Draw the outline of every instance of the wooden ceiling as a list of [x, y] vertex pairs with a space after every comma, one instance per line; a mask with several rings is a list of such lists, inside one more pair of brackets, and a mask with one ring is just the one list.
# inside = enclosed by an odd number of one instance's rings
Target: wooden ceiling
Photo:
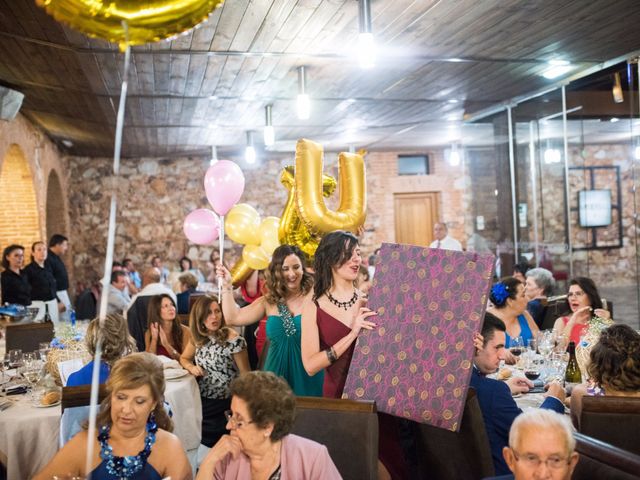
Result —
[[[443, 124], [459, 124], [463, 116], [553, 84], [539, 75], [550, 59], [563, 58], [578, 66], [572, 73], [640, 50], [640, 1], [630, 0], [371, 0], [373, 29], [379, 51], [376, 67], [362, 70], [353, 55], [359, 29], [357, 0], [228, 0], [204, 24], [174, 40], [133, 48], [132, 52], [122, 154], [129, 157], [207, 154], [213, 144], [224, 154], [237, 152], [244, 146], [246, 130], [254, 130], [256, 143], [261, 144], [265, 105], [272, 104], [276, 139], [273, 151], [291, 151], [296, 139], [306, 137], [322, 142], [327, 150], [347, 149], [348, 144], [373, 150], [424, 148], [438, 143]], [[30, 0], [0, 0], [0, 82], [24, 92], [25, 100], [21, 112], [71, 155], [111, 156], [124, 61], [115, 44], [89, 38], [57, 23]], [[297, 66], [307, 66], [307, 91], [313, 100], [311, 118], [305, 122], [296, 118]]]

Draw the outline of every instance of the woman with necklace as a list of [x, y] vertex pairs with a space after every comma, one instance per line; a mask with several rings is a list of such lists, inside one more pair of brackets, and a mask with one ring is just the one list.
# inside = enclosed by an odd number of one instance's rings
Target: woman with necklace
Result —
[[182, 353], [191, 340], [191, 334], [189, 328], [181, 324], [177, 318], [177, 311], [176, 306], [172, 298], [166, 294], [160, 294], [152, 297], [149, 302], [148, 311], [148, 328], [145, 334], [145, 351], [170, 358], [179, 361]]
[[266, 332], [268, 341], [267, 354], [263, 369], [274, 373], [285, 378], [297, 396], [322, 396], [323, 372], [308, 375], [302, 363], [301, 354], [301, 315], [305, 296], [312, 290], [313, 278], [305, 269], [304, 256], [298, 247], [287, 245], [280, 245], [274, 252], [269, 266], [266, 272], [266, 294], [244, 308], [238, 308], [233, 299], [230, 273], [222, 266], [218, 267], [219, 275], [223, 277], [222, 307], [225, 318], [230, 325], [240, 326], [254, 323], [267, 316]]
[[90, 473], [85, 470], [87, 450], [87, 431], [82, 431], [70, 440], [44, 469], [35, 476], [34, 480], [47, 480], [56, 477], [84, 477], [89, 475], [94, 480], [116, 480], [124, 478], [131, 480], [158, 480], [168, 477], [178, 480], [192, 479], [191, 468], [180, 440], [171, 433], [172, 423], [163, 406], [165, 382], [161, 361], [149, 353], [136, 353], [123, 358], [116, 363], [107, 382], [107, 396], [102, 403], [96, 421], [98, 433], [93, 449]]
[[[372, 317], [378, 314], [364, 306], [366, 302], [364, 295], [355, 287], [362, 259], [357, 239], [353, 234], [343, 231], [336, 231], [328, 234], [321, 240], [314, 258], [315, 280], [313, 295], [305, 305], [302, 316], [302, 357], [305, 368], [310, 375], [325, 369], [325, 382], [322, 396], [341, 399], [357, 338], [362, 329], [370, 330], [376, 327]], [[380, 433], [379, 440], [379, 479], [408, 478], [403, 452], [400, 447], [395, 418], [389, 415], [378, 413]]]

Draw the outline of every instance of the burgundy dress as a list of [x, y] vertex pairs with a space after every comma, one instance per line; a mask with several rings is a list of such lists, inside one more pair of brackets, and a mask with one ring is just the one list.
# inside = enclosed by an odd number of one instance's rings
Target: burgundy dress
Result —
[[[404, 459], [404, 455], [399, 443], [396, 419], [392, 416], [378, 411], [379, 429], [379, 459], [385, 466], [394, 480], [408, 478], [407, 469]], [[354, 341], [347, 350], [331, 365], [325, 369], [325, 376], [323, 388], [323, 396], [331, 398], [341, 398], [355, 347]], [[320, 349], [325, 351], [341, 339], [350, 333], [351, 329], [321, 308], [316, 301], [317, 313], [317, 323], [319, 334]]]
[[[333, 398], [341, 398], [355, 346], [355, 341], [349, 347], [338, 359], [335, 363], [326, 368], [323, 389], [323, 396]], [[351, 329], [320, 308], [316, 301], [317, 311], [317, 324], [319, 333], [320, 349], [325, 350], [330, 348], [341, 339], [350, 333]]]

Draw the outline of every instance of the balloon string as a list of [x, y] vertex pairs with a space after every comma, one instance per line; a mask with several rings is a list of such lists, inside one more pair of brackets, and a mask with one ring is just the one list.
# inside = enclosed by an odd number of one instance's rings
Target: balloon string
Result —
[[[220, 218], [219, 244], [219, 250], [220, 262], [221, 266], [224, 266], [223, 258], [224, 250], [224, 215], [221, 215]], [[222, 302], [222, 277], [218, 277], [218, 300], [221, 305]]]
[[100, 364], [101, 360], [102, 336], [104, 322], [107, 314], [108, 298], [107, 292], [109, 287], [112, 267], [115, 238], [117, 203], [116, 180], [119, 174], [122, 141], [125, 113], [125, 108], [128, 84], [128, 76], [131, 52], [128, 43], [128, 27], [126, 22], [122, 22], [127, 44], [124, 59], [124, 71], [118, 110], [114, 146], [113, 169], [113, 180], [110, 205], [106, 256], [105, 258], [104, 275], [102, 279], [102, 292], [98, 317], [100, 322], [93, 361], [89, 420], [87, 440], [87, 453], [85, 461], [85, 472], [87, 479], [91, 478], [93, 455], [96, 433], [96, 422], [98, 402]]

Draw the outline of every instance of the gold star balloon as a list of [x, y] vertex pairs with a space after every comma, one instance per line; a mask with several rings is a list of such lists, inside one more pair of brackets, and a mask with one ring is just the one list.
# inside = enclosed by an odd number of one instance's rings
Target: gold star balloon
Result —
[[36, 4], [43, 8], [58, 21], [67, 25], [91, 37], [95, 37], [119, 44], [121, 50], [124, 51], [128, 45], [138, 45], [161, 40], [174, 36], [190, 29], [206, 19], [211, 12], [222, 4], [224, 0], [109, 0], [105, 1], [95, 0], [36, 0]]

